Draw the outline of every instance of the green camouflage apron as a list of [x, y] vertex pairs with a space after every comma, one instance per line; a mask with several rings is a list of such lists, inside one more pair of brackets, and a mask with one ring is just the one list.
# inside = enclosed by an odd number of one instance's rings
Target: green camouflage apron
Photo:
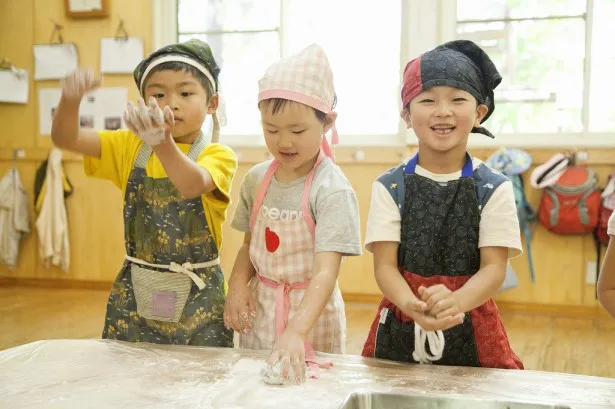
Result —
[[[127, 184], [124, 210], [125, 238], [127, 257], [116, 279], [108, 301], [103, 338], [115, 339], [125, 341], [227, 347], [233, 347], [233, 331], [224, 327], [223, 312], [225, 298], [223, 273], [220, 266], [217, 245], [206, 220], [201, 196], [185, 200], [168, 178], [152, 178], [147, 176], [145, 168], [152, 153], [152, 148], [145, 144], [139, 152]], [[202, 133], [191, 147], [188, 157], [195, 162], [206, 143]]]

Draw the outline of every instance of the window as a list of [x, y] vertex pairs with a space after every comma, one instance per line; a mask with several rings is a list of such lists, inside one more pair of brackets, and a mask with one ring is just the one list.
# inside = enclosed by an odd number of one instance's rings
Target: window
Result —
[[609, 99], [607, 83], [609, 68], [615, 61], [615, 51], [606, 43], [613, 34], [608, 22], [615, 18], [615, 0], [544, 0], [538, 1], [516, 0], [490, 0], [481, 2], [480, 14], [476, 10], [476, 2], [472, 0], [457, 0], [457, 38], [473, 40], [490, 55], [503, 77], [503, 81], [495, 92], [497, 111], [485, 124], [496, 134], [562, 134], [615, 131], [615, 105]]
[[257, 105], [258, 81], [268, 66], [282, 57], [293, 54], [312, 43], [318, 43], [327, 52], [333, 72], [337, 96], [338, 128], [341, 142], [346, 144], [387, 142], [378, 136], [384, 135], [397, 144], [401, 142], [399, 127], [399, 108], [401, 29], [401, 1], [374, 2], [346, 0], [239, 0], [233, 1], [211, 0], [179, 0], [177, 14], [178, 40], [183, 41], [194, 37], [209, 42], [221, 67], [220, 89], [226, 100], [228, 125], [221, 130], [230, 140], [260, 142], [262, 131]]
[[279, 36], [280, 28], [280, 0], [261, 0], [257, 1], [245, 0], [224, 1], [220, 0], [178, 0], [178, 41], [185, 41], [191, 38], [197, 38], [209, 43], [221, 70], [219, 79], [220, 91], [225, 101], [228, 124], [220, 131], [228, 135], [249, 135], [260, 134], [260, 116], [256, 105], [258, 89], [258, 79], [269, 65], [280, 58]]
[[615, 65], [615, 48], [612, 43], [615, 32], [614, 24], [615, 20], [615, 0], [594, 0], [593, 21], [593, 29], [591, 45], [591, 68], [589, 102], [589, 124], [591, 132], [611, 132], [611, 139], [615, 130], [615, 107], [613, 75], [613, 69]]
[[334, 75], [334, 82], [337, 94], [338, 130], [343, 141], [345, 135], [374, 137], [383, 134], [391, 135], [398, 133], [399, 125], [400, 53], [401, 1], [390, 0], [381, 2], [341, 0], [321, 0], [299, 1], [288, 1], [288, 17], [285, 23], [284, 41], [289, 52], [293, 53], [314, 42], [320, 44], [326, 50]]
[[366, 0], [176, 0], [152, 0], [154, 5], [154, 36], [155, 46], [195, 37], [209, 41], [222, 68], [221, 90], [227, 102], [228, 125], [221, 130], [229, 144], [262, 144], [260, 117], [256, 105], [259, 78], [270, 64], [314, 42], [320, 43], [329, 56], [338, 97], [338, 126], [342, 144], [369, 145], [390, 145], [417, 142], [412, 132], [404, 129], [399, 118], [399, 99], [401, 72], [407, 61], [443, 42], [457, 38], [471, 39], [481, 45], [493, 59], [503, 76], [503, 82], [496, 90], [497, 110], [485, 125], [498, 136], [494, 142], [486, 138], [470, 138], [473, 145], [551, 146], [574, 145], [614, 145], [615, 105], [613, 101], [612, 69], [615, 65], [615, 48], [610, 43], [614, 34], [615, 0], [486, 0], [479, 2], [472, 0], [389, 0], [381, 2]]

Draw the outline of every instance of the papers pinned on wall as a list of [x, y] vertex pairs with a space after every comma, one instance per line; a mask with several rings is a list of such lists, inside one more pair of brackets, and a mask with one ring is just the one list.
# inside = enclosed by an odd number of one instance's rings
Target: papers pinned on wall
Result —
[[41, 44], [33, 46], [35, 65], [35, 72], [34, 76], [35, 80], [43, 80], [62, 79], [77, 69], [78, 65], [78, 54], [75, 44]]
[[0, 103], [4, 103], [27, 104], [28, 100], [29, 82], [28, 71], [24, 69], [19, 69], [12, 66], [8, 68], [0, 68]]
[[100, 72], [110, 74], [131, 74], [136, 67], [144, 57], [144, 46], [143, 39], [139, 37], [116, 38], [102, 38], [101, 41], [100, 59], [101, 63]]
[[[128, 92], [127, 88], [115, 87], [117, 88], [101, 88], [85, 95], [80, 106], [79, 119], [80, 127], [98, 130], [114, 130], [125, 128], [122, 117], [128, 100]], [[61, 89], [57, 88], [40, 89], [39, 96], [39, 123], [41, 135], [49, 135], [51, 131], [52, 120], [60, 100], [61, 94]]]

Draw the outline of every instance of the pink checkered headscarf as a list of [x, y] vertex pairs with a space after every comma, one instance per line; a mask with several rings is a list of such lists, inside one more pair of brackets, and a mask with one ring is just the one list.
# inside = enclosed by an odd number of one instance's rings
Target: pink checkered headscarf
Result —
[[[259, 89], [258, 102], [268, 99], [279, 98], [299, 102], [325, 113], [330, 113], [334, 104], [335, 94], [333, 83], [333, 74], [326, 55], [322, 48], [316, 44], [312, 44], [295, 55], [287, 57], [270, 66], [259, 81]], [[323, 136], [322, 151], [334, 161], [334, 156], [327, 141], [326, 136]], [[332, 128], [331, 143], [335, 146], [339, 141], [338, 134], [334, 123]]]

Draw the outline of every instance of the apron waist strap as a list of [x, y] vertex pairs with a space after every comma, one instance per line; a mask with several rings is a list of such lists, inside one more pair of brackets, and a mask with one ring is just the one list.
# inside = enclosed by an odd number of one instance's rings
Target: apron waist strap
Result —
[[292, 283], [292, 284], [284, 282], [281, 283], [265, 277], [257, 273], [256, 276], [266, 286], [276, 289], [276, 334], [281, 335], [287, 327], [288, 321], [288, 317], [290, 310], [290, 299], [289, 292], [295, 289], [306, 289], [310, 283], [309, 279], [303, 282]]
[[125, 259], [139, 265], [156, 268], [165, 269], [177, 273], [181, 273], [189, 277], [197, 286], [202, 291], [206, 286], [202, 279], [192, 271], [195, 269], [212, 267], [221, 263], [219, 258], [207, 262], [199, 263], [194, 263], [186, 262], [180, 265], [180, 264], [173, 262], [167, 265], [149, 263], [143, 260], [126, 255]]
[[[290, 310], [290, 291], [297, 289], [305, 289], [309, 286], [310, 280], [290, 284], [285, 282], [281, 283], [270, 279], [256, 273], [256, 275], [260, 282], [269, 287], [276, 289], [276, 309], [275, 313], [276, 319], [276, 335], [281, 335], [287, 327], [288, 323], [288, 318]], [[318, 378], [320, 367], [329, 367], [333, 364], [329, 362], [321, 362], [316, 359], [315, 352], [307, 339], [304, 343], [305, 353], [305, 359], [307, 364], [310, 369], [311, 377]]]
[[330, 367], [333, 366], [333, 362], [324, 362], [317, 359], [314, 351], [310, 343], [306, 340], [304, 345], [305, 347], [305, 359], [308, 366], [310, 370], [310, 378], [319, 378], [320, 368]]

